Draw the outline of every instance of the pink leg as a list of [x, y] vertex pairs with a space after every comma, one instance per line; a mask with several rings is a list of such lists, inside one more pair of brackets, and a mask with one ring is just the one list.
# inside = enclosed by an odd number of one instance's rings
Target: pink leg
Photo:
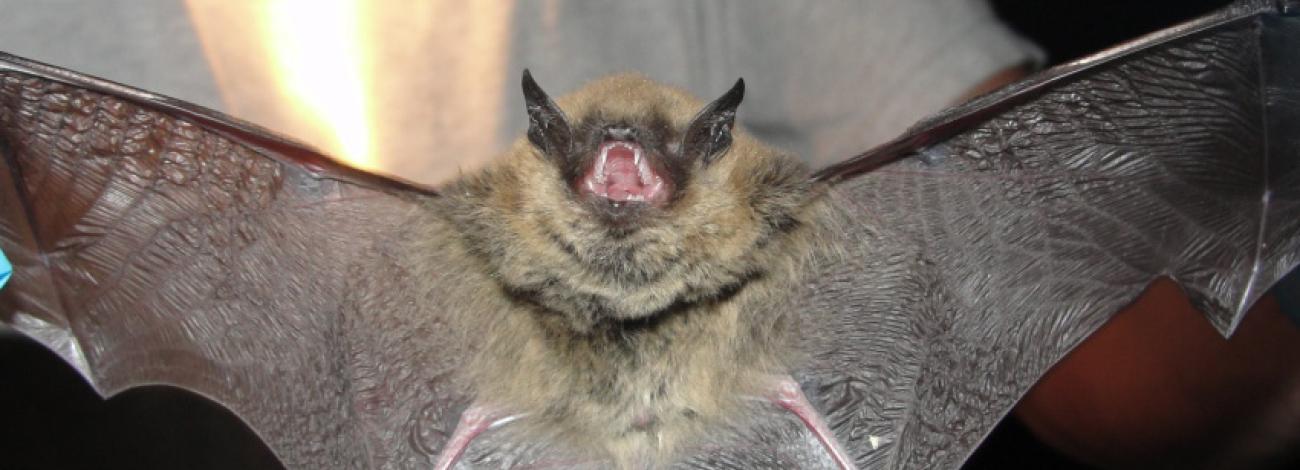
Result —
[[797, 383], [789, 376], [776, 378], [769, 396], [770, 400], [796, 415], [815, 436], [821, 443], [841, 470], [856, 470], [856, 465], [847, 455], [818, 411], [810, 404]]
[[475, 404], [467, 408], [462, 414], [453, 434], [437, 457], [435, 470], [451, 470], [457, 463], [473, 440], [484, 431], [497, 427], [519, 418], [519, 415], [507, 415], [491, 407]]

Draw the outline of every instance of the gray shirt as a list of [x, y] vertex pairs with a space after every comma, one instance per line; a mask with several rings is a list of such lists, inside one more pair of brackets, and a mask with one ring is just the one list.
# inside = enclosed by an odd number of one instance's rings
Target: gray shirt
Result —
[[[774, 0], [678, 0], [658, 2], [596, 2], [565, 0], [515, 2], [368, 3], [363, 29], [374, 33], [367, 52], [371, 147], [382, 170], [425, 182], [444, 180], [500, 152], [525, 124], [518, 76], [528, 66], [547, 92], [557, 96], [591, 79], [614, 72], [638, 71], [711, 100], [742, 76], [749, 86], [738, 120], [767, 141], [807, 157], [816, 167], [846, 158], [897, 135], [914, 122], [953, 103], [965, 90], [1000, 70], [1037, 59], [1038, 50], [1002, 27], [984, 2], [976, 0], [883, 0], [803, 2]], [[247, 48], [260, 8], [241, 2], [191, 0], [196, 21], [191, 21], [182, 2], [171, 0], [42, 1], [0, 0], [0, 49], [217, 108], [331, 150], [329, 132], [312, 132], [314, 119], [285, 111], [261, 52]], [[224, 41], [244, 41], [224, 48]]]
[[[738, 120], [768, 142], [798, 153], [819, 166], [836, 162], [896, 136], [917, 120], [951, 105], [966, 90], [1003, 69], [1040, 58], [1038, 50], [1006, 29], [983, 2], [967, 0], [786, 1], [774, 0], [601, 3], [563, 0], [521, 3], [514, 17], [511, 70], [528, 67], [546, 90], [569, 90], [592, 78], [620, 71], [640, 71], [655, 79], [685, 88], [708, 100], [720, 95], [739, 77], [746, 79], [747, 93]], [[504, 135], [517, 135], [526, 123], [520, 119], [503, 120]], [[523, 105], [519, 93], [507, 93], [506, 110], [518, 114]]]

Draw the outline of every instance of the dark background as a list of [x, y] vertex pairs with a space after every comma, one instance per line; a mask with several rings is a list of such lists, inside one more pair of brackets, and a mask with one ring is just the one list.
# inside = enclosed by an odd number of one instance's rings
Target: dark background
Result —
[[[198, 396], [167, 387], [145, 387], [129, 391], [103, 402], [73, 370], [38, 344], [14, 334], [0, 333], [0, 401], [4, 406], [0, 421], [0, 467], [14, 469], [89, 469], [112, 468], [158, 469], [250, 469], [279, 468], [270, 451], [240, 421], [226, 410]], [[1158, 29], [1204, 14], [1230, 2], [1221, 0], [1080, 1], [992, 0], [995, 9], [1012, 28], [1041, 45], [1052, 63], [1070, 60]], [[998, 427], [965, 468], [1085, 468], [1040, 443], [1014, 418], [1008, 418]]]

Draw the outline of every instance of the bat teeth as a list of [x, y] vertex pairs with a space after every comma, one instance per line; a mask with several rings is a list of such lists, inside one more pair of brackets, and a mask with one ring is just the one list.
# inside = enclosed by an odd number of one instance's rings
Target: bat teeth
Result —
[[656, 179], [646, 160], [642, 158], [642, 150], [639, 146], [634, 149], [634, 161], [638, 171], [638, 174], [641, 184], [648, 185]]
[[601, 149], [595, 169], [594, 174], [596, 182], [602, 184], [606, 184], [606, 165], [608, 156], [609, 146], [606, 146]]
[[618, 203], [617, 207], [629, 202], [643, 203], [647, 202], [660, 203], [664, 197], [664, 191], [671, 186], [652, 166], [651, 157], [641, 146], [635, 143], [622, 141], [607, 141], [601, 145], [589, 170], [584, 175], [579, 187], [584, 193]]

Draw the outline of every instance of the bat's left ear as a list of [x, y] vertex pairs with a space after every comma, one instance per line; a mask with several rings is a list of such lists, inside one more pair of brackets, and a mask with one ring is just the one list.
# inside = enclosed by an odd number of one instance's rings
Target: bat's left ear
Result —
[[542, 151], [550, 158], [563, 159], [569, 152], [571, 140], [571, 132], [566, 116], [533, 79], [529, 71], [525, 68], [522, 79], [522, 86], [529, 122], [527, 136], [531, 143]]
[[745, 86], [743, 78], [737, 80], [734, 86], [722, 96], [708, 105], [694, 118], [684, 134], [682, 145], [682, 155], [688, 159], [700, 159], [706, 164], [712, 163], [731, 145], [736, 109], [743, 99]]

